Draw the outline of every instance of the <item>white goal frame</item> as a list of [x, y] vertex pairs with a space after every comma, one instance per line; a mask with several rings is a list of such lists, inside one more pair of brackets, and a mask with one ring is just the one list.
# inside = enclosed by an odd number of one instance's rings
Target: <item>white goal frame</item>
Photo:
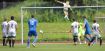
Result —
[[[24, 42], [24, 37], [23, 39], [24, 34], [22, 33], [24, 32], [23, 28], [24, 30], [23, 25], [23, 12], [24, 14], [23, 9], [28, 9], [35, 8], [39, 9], [38, 8], [42, 9], [45, 8], [65, 8], [63, 7], [21, 7], [21, 42], [22, 46]], [[72, 6], [67, 8], [97, 8], [97, 9], [101, 7], [101, 8], [105, 8], [105, 6]]]

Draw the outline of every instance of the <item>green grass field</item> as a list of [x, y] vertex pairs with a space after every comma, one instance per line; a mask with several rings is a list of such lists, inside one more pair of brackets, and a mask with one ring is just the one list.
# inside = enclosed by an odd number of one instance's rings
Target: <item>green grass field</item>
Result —
[[[54, 13], [53, 14], [49, 14], [49, 9], [44, 9], [46, 10], [42, 9], [44, 10], [40, 9], [43, 11], [41, 13], [39, 9], [39, 11], [37, 10], [38, 11], [34, 13], [36, 14], [32, 13], [36, 16], [34, 17], [37, 18], [39, 22], [37, 29], [37, 31], [39, 35], [38, 34], [39, 38], [39, 41], [42, 41], [42, 39], [49, 41], [54, 41], [52, 40], [57, 41], [61, 40], [59, 41], [64, 41], [70, 39], [72, 39], [72, 34], [69, 35], [68, 33], [44, 33], [42, 38], [42, 34], [39, 33], [39, 30], [43, 30], [45, 32], [65, 32], [69, 31], [71, 26], [71, 22], [67, 21], [64, 21], [64, 18], [63, 11], [59, 12], [61, 11], [57, 11], [55, 10], [57, 13], [54, 12], [54, 9], [53, 11]], [[40, 3], [43, 3], [43, 1], [41, 2], [42, 1], [37, 0], [38, 1], [40, 2], [36, 2], [36, 0], [26, 0], [26, 1], [18, 3], [16, 5], [8, 7], [4, 9], [1, 9], [0, 11], [0, 15], [1, 19], [0, 20], [0, 24], [3, 20], [3, 17], [6, 17], [8, 21], [10, 20], [10, 16], [12, 15], [15, 16], [15, 20], [18, 22], [18, 26], [16, 40], [21, 41], [21, 22], [20, 24], [21, 20], [21, 16], [20, 18], [21, 15], [20, 10], [21, 10], [20, 8], [24, 6], [24, 7], [27, 6], [25, 7], [30, 6], [34, 6], [32, 7], [36, 6], [40, 7], [41, 5], [44, 6], [44, 5]], [[77, 19], [78, 17], [80, 22], [82, 20], [80, 16], [82, 15], [82, 16], [84, 15], [89, 17], [88, 19], [90, 24], [93, 22], [91, 22], [94, 17], [94, 16], [98, 16], [99, 15], [103, 16], [105, 15], [104, 12], [105, 12], [104, 9], [105, 8], [99, 9], [98, 8], [98, 12], [96, 11], [97, 9], [87, 8], [83, 9], [82, 10], [82, 11], [78, 9], [75, 9], [73, 10], [77, 12], [76, 16], [77, 14]], [[28, 40], [27, 39], [28, 30], [28, 26], [27, 22], [30, 16], [31, 13], [32, 15], [31, 11], [36, 11], [33, 9], [27, 10], [29, 11], [28, 13], [26, 8], [26, 11], [24, 8], [24, 41]], [[96, 19], [101, 21], [99, 24], [100, 24], [100, 29], [101, 27], [102, 32], [101, 34], [103, 39], [105, 40], [105, 34], [104, 36], [105, 30], [104, 26], [105, 27], [104, 19], [103, 22], [102, 19]], [[2, 40], [2, 32], [0, 28], [0, 33], [1, 37], [0, 35], [0, 40]], [[45, 21], [47, 18], [48, 22]], [[89, 16], [91, 13], [91, 17]], [[50, 8], [51, 12], [50, 10], [51, 13], [52, 11]], [[52, 22], [50, 21], [53, 20]], [[94, 12], [95, 10], [96, 12]], [[0, 27], [1, 29], [1, 25]], [[82, 13], [83, 12], [85, 13]], [[63, 19], [60, 19], [61, 18]], [[41, 21], [42, 20], [44, 21]], [[58, 20], [60, 21], [57, 21]]]
[[[23, 11], [24, 13], [23, 12], [24, 17], [23, 15], [24, 23], [24, 42], [28, 41], [27, 40], [28, 29], [28, 25], [27, 22], [31, 14], [35, 15], [35, 18], [38, 19], [39, 23], [38, 24], [37, 30], [38, 34], [38, 43], [41, 42], [64, 42], [66, 41], [73, 42], [72, 39], [72, 33], [50, 33], [53, 32], [67, 32], [69, 31], [71, 26], [71, 22], [64, 20], [64, 15], [62, 9], [59, 10], [55, 9], [42, 9], [44, 10], [40, 9], [24, 9]], [[34, 47], [33, 48], [31, 44], [31, 48], [26, 48], [26, 44], [22, 45], [17, 45], [13, 48], [9, 48], [8, 46], [4, 47], [1, 45], [0, 46], [0, 51], [105, 51], [105, 44], [100, 47], [99, 45], [94, 45], [90, 47], [86, 46], [88, 45], [83, 45], [85, 44], [75, 46], [71, 44], [65, 44], [67, 43], [63, 44], [38, 44], [36, 45], [38, 46]], [[20, 14], [21, 7], [37, 7], [48, 6], [46, 5], [52, 6], [52, 4], [43, 3], [43, 1], [37, 0], [25, 0], [24, 2], [20, 2], [15, 5], [11, 6], [8, 7], [4, 9], [0, 9], [0, 14], [1, 20], [0, 18], [0, 23], [2, 22], [4, 17], [6, 17], [8, 21], [10, 20], [10, 16], [15, 16], [15, 20], [18, 22], [18, 26], [16, 39], [16, 43], [19, 42], [20, 44], [21, 40], [21, 22], [20, 24], [21, 20], [21, 12]], [[87, 8], [79, 9], [81, 8], [76, 9], [76, 8], [72, 10], [75, 12], [76, 12], [75, 15], [72, 13], [70, 14], [70, 18], [74, 18], [76, 15], [76, 19], [77, 17], [78, 21], [82, 21], [82, 20], [81, 16], [85, 16], [89, 17], [88, 19], [91, 27], [92, 21], [97, 15], [98, 18], [98, 16], [100, 17], [105, 16], [105, 8], [98, 8], [98, 11], [97, 8]], [[103, 19], [97, 19], [100, 25], [100, 28], [102, 32], [100, 34], [102, 35], [103, 43], [105, 43], [105, 30], [104, 26], [105, 28], [105, 22], [104, 24], [105, 20]], [[2, 43], [2, 31], [0, 28], [0, 44], [2, 44], [1, 41]], [[44, 33], [42, 34], [38, 31], [43, 30], [45, 32], [50, 32], [48, 33]], [[104, 2], [102, 1], [97, 3], [100, 4], [104, 5]], [[53, 6], [55, 4], [54, 2]], [[32, 38], [31, 41], [33, 40]], [[91, 4], [90, 2], [89, 4]], [[0, 27], [1, 29], [1, 25]]]
[[8, 46], [6, 47], [0, 46], [0, 51], [105, 51], [105, 45], [101, 46], [97, 45], [90, 46], [90, 47], [86, 45], [83, 45], [85, 44], [75, 46], [71, 44], [37, 44], [37, 46], [35, 47], [30, 46], [32, 47], [30, 48], [26, 48], [26, 45], [17, 45], [13, 48], [9, 48]]

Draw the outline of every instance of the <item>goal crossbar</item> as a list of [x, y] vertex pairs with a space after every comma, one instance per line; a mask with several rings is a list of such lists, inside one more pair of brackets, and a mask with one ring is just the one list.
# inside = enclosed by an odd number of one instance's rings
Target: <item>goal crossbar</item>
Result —
[[[102, 8], [105, 7], [105, 6], [73, 6], [69, 7], [66, 8], [95, 8], [102, 7]], [[45, 8], [64, 8], [66, 7], [21, 7], [21, 9], [26, 8], [42, 8], [40, 9]]]
[[104, 19], [105, 17], [94, 17], [100, 19], [98, 18], [102, 19], [100, 18]]

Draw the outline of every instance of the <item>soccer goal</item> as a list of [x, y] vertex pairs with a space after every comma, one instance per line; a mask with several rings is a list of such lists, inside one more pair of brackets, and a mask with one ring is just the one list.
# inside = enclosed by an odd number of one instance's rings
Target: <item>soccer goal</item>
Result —
[[[100, 20], [100, 18], [98, 18], [99, 17], [104, 16], [105, 16], [105, 12], [104, 9], [105, 11], [105, 6], [72, 6], [70, 7], [72, 10], [69, 9], [68, 11], [69, 15], [68, 16], [70, 20], [66, 20], [64, 17], [64, 13], [63, 8], [65, 7], [21, 7], [21, 41], [22, 45], [24, 43], [24, 39], [28, 38], [26, 37], [28, 33], [28, 27], [27, 22], [31, 15], [34, 15], [35, 17], [39, 22], [38, 28], [37, 30], [39, 34], [42, 34], [39, 32], [42, 32], [43, 36], [43, 37], [47, 37], [46, 41], [47, 40], [58, 39], [58, 40], [65, 39], [63, 40], [68, 39], [69, 39], [73, 36], [70, 35], [72, 34], [68, 35], [68, 31], [70, 30], [70, 25], [73, 18], [77, 19], [82, 22], [83, 22], [81, 18], [83, 17], [81, 16], [85, 16], [88, 17], [89, 21], [89, 22], [93, 22], [91, 21], [96, 17], [96, 18], [96, 19]], [[41, 36], [41, 35], [38, 36], [40, 36], [39, 39], [43, 38]], [[97, 17], [96, 16], [99, 16]]]

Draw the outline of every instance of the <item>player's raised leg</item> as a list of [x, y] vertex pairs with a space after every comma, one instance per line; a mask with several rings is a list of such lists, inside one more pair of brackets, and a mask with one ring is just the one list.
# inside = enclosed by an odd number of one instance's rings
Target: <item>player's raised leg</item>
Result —
[[36, 43], [38, 39], [38, 36], [34, 36], [34, 40], [32, 44], [35, 48], [36, 44]]

